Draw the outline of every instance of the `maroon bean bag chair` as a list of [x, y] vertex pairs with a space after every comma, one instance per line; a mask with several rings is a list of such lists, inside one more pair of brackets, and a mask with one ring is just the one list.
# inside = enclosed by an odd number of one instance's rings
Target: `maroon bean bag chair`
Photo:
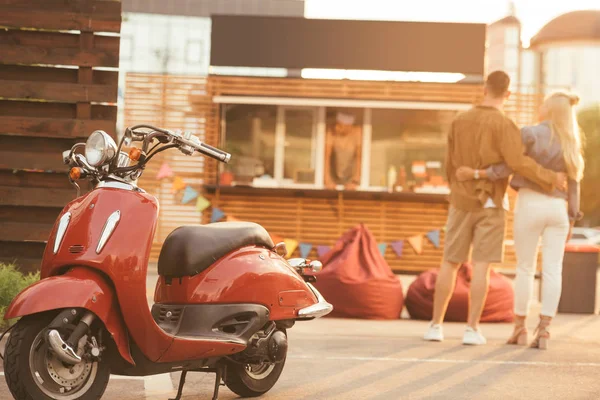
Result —
[[[514, 292], [511, 282], [507, 278], [491, 270], [490, 275], [490, 286], [482, 315], [481, 322], [513, 322], [513, 308]], [[406, 306], [411, 318], [421, 320], [431, 320], [432, 316], [434, 290], [438, 272], [437, 268], [421, 273], [409, 287], [406, 297]], [[469, 294], [472, 268], [469, 264], [463, 264], [458, 271], [456, 286], [448, 306], [444, 321], [466, 322], [468, 315]]]
[[401, 284], [379, 251], [376, 240], [364, 225], [360, 225], [345, 233], [328, 253], [322, 256], [320, 260], [324, 266], [323, 270], [317, 274], [317, 280], [315, 285], [327, 301], [331, 303], [334, 307], [331, 317], [375, 319], [399, 319], [403, 304], [403, 293]]

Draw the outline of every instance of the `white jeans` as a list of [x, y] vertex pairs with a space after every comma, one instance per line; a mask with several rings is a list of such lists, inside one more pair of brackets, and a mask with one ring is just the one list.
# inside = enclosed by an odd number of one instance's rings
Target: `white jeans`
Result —
[[567, 208], [565, 200], [550, 196], [528, 189], [520, 189], [518, 195], [515, 211], [514, 226], [515, 249], [517, 258], [517, 267], [515, 283], [515, 315], [526, 316], [533, 291], [535, 271], [537, 263], [538, 245], [540, 237], [542, 238], [542, 315], [551, 317], [555, 316], [560, 298], [562, 286], [562, 268], [566, 239], [568, 235], [569, 225]]

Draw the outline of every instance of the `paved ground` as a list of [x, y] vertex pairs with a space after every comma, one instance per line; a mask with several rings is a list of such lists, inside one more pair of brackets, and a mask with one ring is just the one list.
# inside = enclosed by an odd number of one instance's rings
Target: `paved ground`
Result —
[[[405, 320], [393, 321], [369, 321], [329, 319], [300, 323], [290, 330], [290, 351], [286, 367], [280, 380], [273, 390], [263, 397], [270, 400], [291, 399], [579, 399], [600, 399], [600, 317], [591, 315], [560, 315], [553, 326], [551, 348], [545, 351], [507, 346], [503, 344], [512, 327], [506, 324], [489, 324], [482, 326], [490, 344], [480, 347], [465, 347], [460, 344], [463, 328], [463, 324], [446, 324], [447, 341], [443, 343], [425, 343], [420, 338], [426, 326], [425, 322]], [[117, 400], [150, 399], [166, 399], [174, 394], [178, 373], [141, 379], [112, 379], [104, 398]], [[214, 375], [191, 375], [186, 386], [185, 399], [210, 399]], [[3, 379], [0, 382], [0, 400], [11, 399]], [[224, 400], [238, 398], [224, 387], [219, 398]], [[528, 325], [535, 325], [533, 318]]]

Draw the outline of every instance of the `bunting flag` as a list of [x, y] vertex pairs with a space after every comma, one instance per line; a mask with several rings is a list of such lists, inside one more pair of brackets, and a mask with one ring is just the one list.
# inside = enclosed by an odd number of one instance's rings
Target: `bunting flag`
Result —
[[317, 251], [318, 257], [322, 257], [323, 256], [331, 250], [330, 246], [322, 245], [318, 245], [317, 247]]
[[196, 209], [200, 212], [202, 212], [209, 207], [210, 207], [211, 204], [209, 200], [208, 200], [202, 196], [198, 196], [196, 204]]
[[436, 249], [440, 247], [440, 231], [438, 230], [435, 230], [428, 232], [426, 235], [428, 239], [432, 242]]
[[187, 186], [184, 180], [180, 177], [176, 176], [173, 180], [171, 193], [175, 193], [178, 192], [183, 189]]
[[225, 213], [220, 209], [216, 207], [212, 207], [211, 223], [217, 222], [222, 219], [225, 215]]
[[447, 225], [445, 225], [442, 229], [443, 232], [446, 232], [447, 228]]
[[300, 243], [300, 254], [301, 258], [305, 258], [306, 259], [310, 253], [312, 249], [312, 244], [304, 243]]
[[160, 180], [161, 179], [173, 176], [173, 172], [169, 165], [165, 162], [163, 162], [157, 174], [156, 179]]
[[186, 186], [185, 191], [184, 189], [183, 197], [181, 201], [184, 204], [186, 204], [197, 198], [199, 196], [198, 192], [191, 187], [190, 186]]
[[286, 258], [289, 258], [294, 252], [298, 246], [298, 241], [297, 241], [293, 239], [283, 239], [284, 244], [285, 243], [287, 251]]
[[386, 243], [379, 243], [378, 246], [379, 251], [383, 257], [385, 254], [388, 244]]
[[412, 236], [407, 239], [409, 243], [413, 248], [417, 254], [422, 254], [423, 236], [419, 235], [415, 235], [417, 236]]
[[232, 216], [228, 215], [226, 217], [226, 221], [229, 222], [233, 222], [240, 221], [240, 220]]
[[396, 253], [397, 257], [401, 257], [402, 255], [404, 245], [404, 241], [402, 239], [401, 241], [397, 241], [393, 242], [390, 244], [395, 253]]

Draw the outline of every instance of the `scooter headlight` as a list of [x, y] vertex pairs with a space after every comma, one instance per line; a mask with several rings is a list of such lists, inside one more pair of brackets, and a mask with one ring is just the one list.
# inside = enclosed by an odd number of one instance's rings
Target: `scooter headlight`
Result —
[[117, 150], [117, 146], [113, 139], [105, 132], [100, 130], [92, 132], [86, 143], [85, 154], [88, 163], [92, 166], [97, 167], [110, 162], [115, 157]]

